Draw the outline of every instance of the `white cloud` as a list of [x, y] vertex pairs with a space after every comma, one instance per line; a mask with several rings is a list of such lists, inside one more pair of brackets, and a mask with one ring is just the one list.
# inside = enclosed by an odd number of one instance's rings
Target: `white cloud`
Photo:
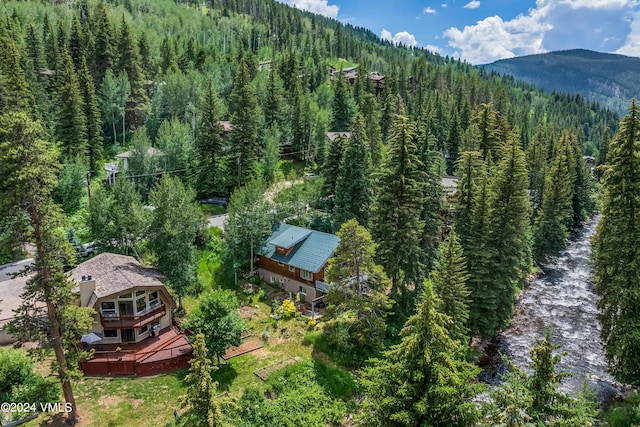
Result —
[[640, 57], [640, 12], [633, 13], [633, 19], [630, 26], [631, 32], [627, 36], [625, 43], [617, 50], [614, 52], [616, 53], [629, 56], [633, 56]]
[[433, 53], [441, 53], [442, 49], [438, 46], [434, 45], [426, 45], [425, 48]]
[[472, 0], [464, 6], [464, 8], [471, 9], [475, 9], [480, 7], [480, 1], [476, 0]]
[[[631, 25], [632, 32], [627, 37], [628, 27], [623, 18], [631, 14], [632, 8], [640, 4], [640, 0], [537, 0], [535, 8], [529, 9], [527, 14], [521, 14], [510, 20], [505, 21], [499, 16], [487, 17], [462, 29], [451, 27], [442, 34], [449, 39], [448, 44], [464, 59], [475, 64], [489, 63], [499, 59], [530, 54], [543, 53], [549, 50], [566, 49], [578, 46], [614, 50], [620, 45], [606, 47], [600, 43], [611, 42], [622, 33], [622, 39], [627, 38], [626, 45], [620, 48], [620, 53], [640, 55], [640, 11], [634, 14], [635, 19]], [[592, 29], [600, 27], [600, 23], [608, 22], [609, 27], [600, 34], [596, 34]], [[479, 1], [473, 0], [468, 6]], [[603, 35], [611, 38], [606, 41]]]
[[389, 31], [385, 29], [382, 29], [381, 34], [381, 39], [390, 41], [396, 45], [401, 44], [408, 45], [406, 46], [413, 47], [418, 44], [416, 39], [414, 35], [407, 32], [408, 31], [403, 31], [399, 32], [394, 35]]
[[330, 0], [280, 0], [281, 2], [289, 5], [299, 9], [322, 15], [332, 18], [336, 19], [339, 11], [339, 6], [335, 5], [329, 5], [328, 2]]
[[417, 41], [414, 35], [404, 31], [395, 34], [393, 38], [393, 42], [396, 44], [402, 44], [406, 45], [410, 47], [413, 47], [417, 45]]
[[441, 6], [441, 8], [447, 8], [448, 6], [448, 4], [446, 3], [442, 3]]
[[424, 14], [435, 14], [436, 12], [436, 10], [430, 7], [425, 7], [423, 11]]
[[629, 7], [634, 7], [638, 5], [638, 0], [560, 0], [558, 4], [564, 4], [569, 6], [573, 9], [585, 8], [594, 9], [619, 9]]

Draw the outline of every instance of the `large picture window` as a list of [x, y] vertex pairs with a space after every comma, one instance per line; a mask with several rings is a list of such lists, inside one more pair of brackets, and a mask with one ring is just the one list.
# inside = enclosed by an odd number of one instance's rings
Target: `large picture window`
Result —
[[153, 308], [159, 305], [160, 303], [159, 295], [158, 291], [153, 291], [149, 293], [149, 304], [150, 308]]
[[[136, 312], [139, 313], [146, 311], [147, 307], [146, 294], [144, 291], [139, 291], [136, 294]], [[137, 295], [141, 292], [142, 292], [142, 295]]]
[[118, 330], [114, 329], [105, 329], [104, 332], [104, 338], [117, 338], [118, 336]]
[[117, 317], [116, 306], [115, 301], [103, 301], [101, 304], [101, 312], [104, 318], [105, 317]]

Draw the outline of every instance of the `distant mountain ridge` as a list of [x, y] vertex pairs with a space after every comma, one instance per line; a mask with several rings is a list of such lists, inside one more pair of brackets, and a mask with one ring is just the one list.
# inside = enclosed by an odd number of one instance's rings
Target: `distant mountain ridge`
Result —
[[579, 94], [589, 100], [594, 100], [611, 109], [622, 113], [626, 112], [629, 99], [640, 96], [640, 58], [615, 54], [603, 53], [582, 49], [574, 49], [500, 60], [483, 66], [488, 71], [512, 75], [516, 78], [535, 85], [546, 92], [559, 91], [574, 94]]

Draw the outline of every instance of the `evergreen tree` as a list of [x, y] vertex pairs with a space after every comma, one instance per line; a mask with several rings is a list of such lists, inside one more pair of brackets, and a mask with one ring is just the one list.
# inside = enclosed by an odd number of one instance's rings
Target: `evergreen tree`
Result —
[[[64, 274], [61, 260], [75, 260], [72, 248], [60, 230], [63, 225], [64, 218], [59, 206], [53, 203], [52, 194], [57, 185], [55, 174], [58, 165], [54, 146], [42, 138], [44, 133], [40, 124], [34, 121], [24, 112], [8, 112], [0, 115], [0, 176], [4, 177], [0, 190], [2, 203], [25, 218], [29, 226], [22, 221], [18, 225], [25, 241], [32, 241], [35, 245], [34, 276], [28, 280], [25, 291], [21, 296], [23, 302], [10, 329], [21, 343], [37, 341], [54, 350], [55, 358], [52, 368], [61, 383], [64, 398], [72, 410], [66, 414], [70, 424], [76, 423], [78, 414], [71, 382], [78, 370], [78, 365], [71, 356], [72, 348], [64, 345], [64, 330], [73, 327], [65, 318], [64, 314], [67, 306], [72, 305], [73, 297], [73, 285]], [[34, 324], [33, 319], [46, 315], [47, 327], [43, 332], [40, 322]]]
[[381, 266], [375, 264], [374, 259], [376, 247], [369, 232], [354, 219], [350, 219], [343, 224], [337, 234], [340, 240], [334, 257], [330, 259], [326, 274], [327, 281], [332, 285], [326, 298], [330, 304], [327, 310], [327, 317], [334, 320], [326, 330], [329, 336], [328, 341], [357, 364], [364, 350], [382, 348], [386, 330], [385, 318], [391, 304], [385, 293], [389, 288], [390, 283]]
[[601, 336], [605, 346], [605, 351], [611, 372], [618, 381], [634, 384], [640, 384], [640, 315], [637, 309], [640, 305], [640, 269], [638, 262], [640, 255], [637, 243], [640, 237], [640, 109], [635, 100], [631, 101], [628, 113], [621, 121], [619, 129], [610, 145], [607, 156], [608, 160], [602, 179], [604, 190], [602, 209], [602, 216], [592, 241], [594, 276], [595, 285], [598, 296], [599, 319], [602, 326]]
[[96, 174], [102, 168], [103, 148], [102, 129], [102, 125], [99, 107], [94, 85], [85, 58], [82, 56], [79, 77], [80, 92], [84, 101], [84, 115], [86, 119], [87, 143], [87, 156], [89, 160], [89, 166], [91, 173]]
[[207, 197], [216, 193], [220, 194], [224, 192], [221, 186], [222, 182], [221, 169], [222, 163], [221, 154], [223, 143], [222, 134], [223, 130], [219, 120], [220, 108], [220, 103], [215, 89], [211, 80], [209, 80], [206, 85], [200, 104], [198, 133], [195, 143], [195, 158], [196, 162], [195, 175], [195, 188], [199, 197]]
[[382, 151], [382, 133], [380, 124], [381, 118], [380, 109], [380, 105], [376, 96], [367, 92], [363, 97], [362, 103], [360, 105], [360, 112], [364, 120], [365, 128], [371, 156], [371, 163], [375, 171], [379, 166], [381, 161]]
[[82, 157], [86, 156], [88, 147], [87, 136], [86, 117], [84, 113], [84, 104], [77, 75], [74, 69], [72, 60], [66, 48], [63, 48], [60, 55], [60, 63], [58, 64], [56, 77], [57, 95], [57, 104], [58, 110], [56, 132], [57, 137], [61, 144], [62, 155], [66, 158]]
[[440, 168], [441, 156], [438, 152], [433, 150], [435, 143], [433, 136], [429, 135], [423, 137], [420, 149], [420, 159], [424, 167], [425, 179], [422, 210], [420, 218], [424, 225], [420, 245], [420, 263], [425, 276], [432, 269], [436, 254], [437, 247], [441, 239], [442, 227], [443, 223], [441, 213], [443, 206], [444, 192], [442, 186], [441, 172]]
[[568, 234], [568, 226], [572, 221], [572, 205], [574, 181], [575, 179], [574, 172], [571, 138], [568, 133], [564, 132], [556, 150], [552, 163], [546, 177], [542, 197], [542, 205], [539, 216], [536, 218], [534, 238], [534, 257], [539, 262], [543, 262], [547, 256], [557, 256], [564, 247]]
[[487, 332], [491, 335], [501, 328], [507, 326], [511, 317], [516, 294], [519, 283], [524, 271], [529, 267], [529, 225], [531, 210], [528, 189], [529, 178], [527, 173], [524, 152], [521, 150], [518, 135], [512, 135], [505, 150], [505, 155], [502, 161], [497, 165], [497, 172], [490, 191], [489, 207], [489, 218], [490, 234], [488, 239], [489, 251], [492, 255], [491, 262], [488, 266], [492, 276], [491, 282], [487, 283], [488, 291], [495, 296], [497, 304], [496, 309], [497, 323]]
[[372, 198], [371, 167], [368, 145], [362, 116], [358, 114], [354, 120], [350, 138], [348, 139], [339, 171], [339, 176], [336, 183], [334, 218], [336, 224], [340, 225], [353, 218], [360, 224], [366, 225], [368, 221], [369, 210]]
[[121, 29], [117, 46], [118, 58], [114, 68], [116, 73], [124, 71], [127, 75], [131, 89], [130, 95], [127, 101], [126, 110], [126, 122], [134, 129], [143, 124], [149, 109], [149, 100], [146, 91], [146, 78], [143, 71], [137, 43], [126, 20], [122, 15]]
[[230, 135], [231, 143], [233, 147], [233, 156], [232, 161], [235, 167], [230, 170], [237, 169], [237, 187], [247, 183], [252, 176], [256, 166], [256, 162], [259, 156], [258, 131], [260, 120], [260, 112], [254, 88], [252, 84], [248, 68], [245, 60], [241, 59], [237, 69], [230, 98], [233, 129]]
[[353, 115], [353, 102], [348, 84], [343, 76], [342, 70], [341, 72], [340, 70], [334, 80], [333, 89], [334, 87], [334, 95], [332, 107], [333, 119], [330, 127], [331, 131], [342, 132], [350, 129]]
[[487, 425], [493, 426], [498, 425], [518, 427], [529, 427], [541, 425], [558, 426], [585, 426], [594, 425], [598, 411], [593, 393], [588, 390], [582, 390], [576, 399], [557, 390], [563, 379], [572, 375], [565, 372], [556, 372], [556, 366], [560, 361], [563, 354], [553, 353], [560, 347], [551, 343], [549, 331], [546, 331], [544, 339], [536, 341], [536, 345], [531, 351], [531, 363], [529, 367], [533, 372], [531, 376], [511, 364], [511, 371], [503, 378], [504, 382], [497, 388], [489, 392], [490, 400], [482, 406], [483, 411], [487, 416]]
[[454, 224], [460, 238], [461, 244], [466, 251], [470, 237], [471, 221], [474, 197], [477, 191], [477, 182], [480, 171], [482, 167], [481, 152], [461, 152], [458, 162], [456, 176], [458, 176], [457, 189], [455, 196], [455, 201]]
[[101, 84], [107, 71], [113, 64], [113, 49], [112, 44], [114, 38], [107, 11], [107, 9], [102, 1], [96, 5], [96, 10], [93, 15], [94, 22], [92, 24], [94, 40], [94, 46], [92, 62], [92, 74], [96, 85]]
[[75, 71], [76, 70], [81, 70], [82, 66], [82, 61], [86, 55], [86, 49], [85, 38], [83, 33], [83, 29], [78, 18], [78, 14], [73, 14], [70, 38], [69, 39], [69, 53], [73, 61]]
[[[397, 115], [394, 121], [387, 147], [386, 157], [382, 161], [381, 170], [377, 179], [371, 221], [372, 234], [378, 246], [378, 260], [392, 280], [394, 291], [404, 295], [406, 289], [400, 287], [402, 282], [410, 286], [417, 286], [420, 281], [420, 241], [424, 225], [420, 218], [423, 205], [425, 176], [423, 163], [419, 160], [416, 144], [415, 126], [406, 117]], [[396, 300], [405, 302], [406, 295]]]
[[325, 162], [323, 168], [323, 175], [324, 179], [323, 188], [323, 194], [327, 196], [334, 195], [336, 190], [336, 185], [338, 178], [340, 175], [340, 169], [344, 155], [344, 152], [348, 143], [347, 139], [341, 135], [337, 135], [331, 140], [330, 140]]
[[33, 97], [26, 79], [24, 70], [20, 64], [20, 54], [13, 40], [0, 37], [0, 52], [3, 56], [0, 60], [0, 112], [19, 111], [27, 111], [34, 114], [32, 110], [35, 104]]
[[196, 337], [193, 347], [193, 356], [190, 362], [189, 372], [185, 378], [185, 382], [189, 385], [187, 392], [182, 398], [182, 406], [187, 408], [186, 412], [181, 417], [181, 425], [214, 427], [222, 426], [222, 413], [216, 397], [217, 389], [217, 382], [213, 381], [211, 375], [215, 370], [211, 362], [208, 358], [207, 349], [205, 343], [204, 335], [200, 332]]
[[402, 341], [384, 353], [384, 358], [371, 360], [371, 365], [362, 372], [361, 380], [364, 390], [365, 398], [361, 405], [362, 424], [369, 426], [473, 426], [480, 418], [478, 408], [470, 400], [484, 388], [472, 380], [480, 370], [463, 360], [460, 345], [446, 333], [451, 320], [448, 316], [437, 311], [438, 299], [427, 280], [415, 314], [411, 316], [400, 333]]
[[463, 252], [457, 235], [453, 228], [438, 249], [438, 258], [430, 275], [430, 279], [434, 290], [440, 301], [439, 311], [450, 317], [452, 321], [448, 329], [450, 337], [466, 345], [469, 339], [469, 330], [466, 325], [469, 317], [468, 298], [470, 293], [466, 286], [469, 277]]
[[267, 85], [267, 98], [264, 105], [265, 119], [265, 126], [268, 128], [281, 123], [282, 119], [283, 95], [283, 91], [282, 82], [278, 75], [276, 68], [274, 66], [269, 72], [269, 77]]
[[32, 22], [27, 28], [27, 36], [26, 41], [27, 51], [27, 55], [31, 62], [33, 72], [39, 77], [40, 72], [46, 69], [46, 63], [41, 35], [38, 30], [38, 27]]
[[448, 175], [453, 175], [456, 163], [458, 159], [461, 133], [459, 124], [459, 120], [457, 112], [453, 111], [451, 121], [447, 138], [446, 143], [446, 147], [448, 156], [446, 160], [446, 171]]
[[495, 326], [498, 322], [497, 317], [497, 295], [489, 289], [495, 277], [491, 269], [493, 252], [489, 244], [489, 234], [491, 230], [491, 224], [489, 220], [489, 215], [491, 192], [491, 182], [488, 165], [483, 163], [474, 184], [474, 193], [471, 205], [470, 220], [468, 232], [467, 245], [464, 249], [470, 276], [467, 284], [470, 291], [469, 318], [469, 328], [473, 336], [480, 334], [491, 336], [495, 333]]

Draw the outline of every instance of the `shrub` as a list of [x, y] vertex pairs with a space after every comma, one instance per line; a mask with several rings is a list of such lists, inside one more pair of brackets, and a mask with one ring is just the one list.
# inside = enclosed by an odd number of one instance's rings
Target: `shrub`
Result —
[[296, 310], [295, 304], [290, 300], [286, 299], [282, 302], [281, 309], [283, 317], [288, 318], [290, 318], [294, 316], [297, 311]]

